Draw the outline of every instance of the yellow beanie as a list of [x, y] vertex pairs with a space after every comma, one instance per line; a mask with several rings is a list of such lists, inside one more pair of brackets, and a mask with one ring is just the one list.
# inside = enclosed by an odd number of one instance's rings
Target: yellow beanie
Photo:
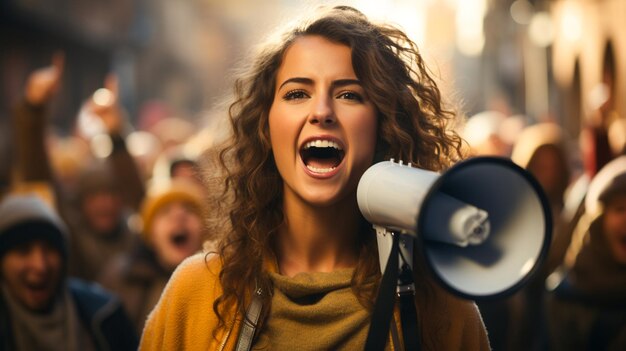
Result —
[[191, 204], [196, 212], [201, 216], [203, 216], [204, 207], [203, 190], [197, 185], [188, 180], [180, 179], [173, 179], [168, 184], [157, 187], [153, 187], [149, 190], [147, 195], [142, 204], [141, 211], [141, 217], [143, 225], [142, 232], [143, 239], [147, 242], [151, 241], [149, 237], [152, 227], [152, 223], [156, 214], [160, 208], [172, 202], [181, 201]]

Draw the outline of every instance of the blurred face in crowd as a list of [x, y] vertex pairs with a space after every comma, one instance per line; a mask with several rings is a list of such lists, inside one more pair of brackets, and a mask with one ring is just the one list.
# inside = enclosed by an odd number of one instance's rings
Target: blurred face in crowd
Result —
[[37, 239], [17, 246], [6, 252], [2, 258], [1, 265], [2, 281], [14, 299], [31, 312], [44, 313], [52, 306], [62, 278], [62, 271], [63, 261], [62, 256], [58, 249], [45, 240]]
[[202, 236], [203, 226], [201, 218], [194, 206], [184, 201], [173, 201], [159, 208], [154, 217], [150, 237], [153, 249], [155, 250], [159, 262], [168, 270], [172, 270], [187, 257], [192, 255], [201, 249], [202, 241]]
[[122, 204], [120, 196], [114, 192], [110, 191], [102, 190], [86, 195], [82, 202], [83, 212], [88, 222], [97, 233], [107, 234], [113, 232], [119, 224], [121, 218]]
[[537, 149], [528, 165], [528, 169], [533, 175], [547, 193], [555, 195], [555, 192], [560, 192], [561, 188], [562, 179], [566, 173], [559, 150], [555, 147], [551, 145], [544, 145]]
[[172, 179], [178, 178], [181, 179], [185, 179], [197, 184], [202, 188], [203, 186], [201, 177], [198, 172], [196, 164], [190, 161], [180, 161], [174, 165], [171, 169], [171, 173], [170, 175]]
[[510, 148], [497, 134], [491, 134], [486, 140], [479, 144], [472, 146], [472, 154], [479, 156], [507, 156], [510, 152]]
[[603, 230], [610, 248], [612, 254], [619, 263], [626, 265], [626, 193], [621, 193], [610, 198], [605, 207], [603, 218]]
[[190, 161], [179, 161], [172, 166], [171, 171], [171, 177], [174, 178], [180, 177], [185, 178], [194, 179], [196, 176], [195, 164]]

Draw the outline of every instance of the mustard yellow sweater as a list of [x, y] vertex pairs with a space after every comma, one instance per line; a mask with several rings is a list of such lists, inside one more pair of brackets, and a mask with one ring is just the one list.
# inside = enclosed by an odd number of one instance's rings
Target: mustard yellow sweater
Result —
[[[187, 259], [178, 267], [164, 291], [159, 302], [147, 319], [139, 350], [235, 350], [240, 326], [241, 316], [235, 321], [229, 321], [227, 327], [219, 330], [214, 334], [219, 321], [213, 311], [213, 302], [222, 293], [218, 278], [221, 262], [214, 257], [206, 261], [203, 253]], [[484, 326], [475, 304], [468, 301], [458, 299], [437, 288], [429, 306], [420, 307], [420, 313], [426, 313], [429, 323], [422, 326], [424, 350], [490, 350]], [[302, 337], [295, 331], [294, 338]], [[396, 315], [396, 325], [400, 318]]]

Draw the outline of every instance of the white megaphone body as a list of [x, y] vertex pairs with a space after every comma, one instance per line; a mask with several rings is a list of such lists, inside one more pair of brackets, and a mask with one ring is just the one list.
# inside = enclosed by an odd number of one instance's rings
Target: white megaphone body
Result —
[[402, 260], [412, 256], [412, 239], [422, 240], [421, 251], [436, 279], [446, 288], [457, 295], [474, 300], [505, 296], [519, 289], [546, 256], [551, 238], [551, 221], [548, 203], [539, 185], [529, 173], [507, 159], [492, 157], [477, 157], [460, 162], [443, 174], [424, 170], [391, 161], [380, 162], [370, 167], [361, 178], [357, 192], [358, 205], [363, 215], [376, 228], [381, 266], [383, 273], [391, 250], [391, 232], [402, 234], [400, 249]]

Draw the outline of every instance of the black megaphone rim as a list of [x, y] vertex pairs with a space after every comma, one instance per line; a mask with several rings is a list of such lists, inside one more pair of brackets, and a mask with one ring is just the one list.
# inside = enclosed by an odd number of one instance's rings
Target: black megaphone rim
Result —
[[533, 266], [525, 276], [512, 286], [500, 292], [486, 295], [478, 295], [468, 294], [457, 289], [441, 278], [434, 267], [434, 263], [426, 251], [426, 246], [422, 235], [424, 228], [424, 221], [425, 211], [420, 211], [418, 215], [417, 222], [418, 237], [420, 242], [418, 248], [422, 257], [426, 262], [426, 266], [437, 283], [453, 294], [469, 300], [482, 301], [498, 300], [512, 295], [524, 286], [537, 272], [543, 264], [548, 254], [552, 236], [552, 217], [548, 199], [538, 181], [527, 171], [509, 159], [501, 157], [487, 156], [482, 156], [478, 157], [474, 157], [461, 161], [454, 165], [437, 179], [430, 188], [424, 198], [422, 203], [426, 204], [439, 190], [443, 186], [443, 182], [452, 175], [471, 165], [484, 164], [498, 164], [509, 168], [523, 177], [532, 187], [535, 191], [541, 204], [545, 217], [544, 238], [539, 255]]

